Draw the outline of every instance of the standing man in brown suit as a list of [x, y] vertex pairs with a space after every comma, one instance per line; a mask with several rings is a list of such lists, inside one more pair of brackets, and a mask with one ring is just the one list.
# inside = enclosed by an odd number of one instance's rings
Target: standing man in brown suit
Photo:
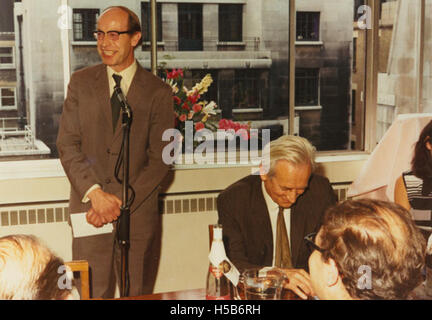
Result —
[[313, 294], [309, 275], [306, 271], [310, 252], [302, 239], [310, 233], [318, 231], [324, 211], [336, 202], [336, 198], [328, 179], [313, 173], [315, 166], [315, 149], [306, 139], [296, 136], [283, 136], [270, 143], [268, 173], [264, 168], [268, 166], [260, 165], [260, 175], [250, 175], [236, 182], [220, 193], [217, 202], [219, 221], [223, 227], [223, 237], [227, 254], [234, 265], [241, 270], [252, 267], [263, 266], [274, 266], [283, 268], [289, 280], [288, 287], [304, 299]]
[[121, 196], [122, 185], [116, 179], [114, 174], [116, 161], [121, 147], [122, 140], [121, 115], [112, 107], [114, 86], [119, 84], [134, 114], [130, 134], [130, 151], [129, 182], [135, 193], [135, 199], [131, 206], [129, 262], [130, 285], [129, 296], [151, 293], [157, 271], [149, 268], [157, 265], [158, 255], [153, 253], [156, 244], [160, 241], [161, 229], [158, 211], [158, 199], [159, 185], [169, 169], [162, 161], [162, 151], [166, 143], [162, 142], [162, 133], [173, 126], [172, 93], [170, 87], [153, 75], [142, 68], [134, 58], [134, 49], [141, 41], [141, 29], [139, 20], [135, 13], [125, 7], [118, 6], [105, 9], [99, 18], [95, 34], [99, 54], [103, 64], [85, 68], [74, 73], [71, 77], [61, 119], [57, 143], [61, 162], [71, 185], [69, 209], [71, 214], [87, 212], [87, 222], [97, 227], [113, 222], [114, 232], [73, 239], [73, 259], [88, 259], [91, 270], [92, 297], [113, 297], [119, 268], [119, 251], [115, 239], [116, 221], [120, 214]]

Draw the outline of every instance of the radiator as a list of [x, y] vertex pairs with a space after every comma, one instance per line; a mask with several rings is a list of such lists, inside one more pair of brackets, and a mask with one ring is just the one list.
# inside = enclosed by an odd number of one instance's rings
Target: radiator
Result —
[[[25, 225], [40, 224], [60, 222], [67, 222], [69, 216], [67, 200], [63, 202], [50, 203], [26, 204], [11, 206], [4, 206], [0, 207], [0, 226], [8, 226]], [[219, 192], [211, 192], [209, 193], [199, 193], [175, 194], [161, 195], [159, 200], [160, 214], [166, 214], [204, 213], [213, 213], [217, 212], [217, 205], [216, 200]], [[347, 191], [350, 184], [334, 184], [333, 188], [338, 200], [343, 201], [347, 199]]]

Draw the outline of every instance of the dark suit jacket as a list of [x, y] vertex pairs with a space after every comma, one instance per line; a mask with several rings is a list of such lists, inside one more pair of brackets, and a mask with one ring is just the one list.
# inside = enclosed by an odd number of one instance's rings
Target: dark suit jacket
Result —
[[[241, 270], [255, 266], [271, 266], [273, 258], [273, 239], [270, 219], [261, 186], [261, 180], [259, 175], [250, 175], [231, 185], [218, 196], [217, 203], [219, 222], [222, 226], [225, 248], [229, 259]], [[336, 203], [336, 197], [327, 178], [312, 174], [308, 187], [291, 208], [291, 237], [290, 242], [293, 266], [297, 268], [302, 268], [308, 270], [308, 262], [309, 252], [303, 240], [304, 236], [312, 232], [317, 232], [320, 226], [323, 213], [330, 206]]]
[[[67, 97], [64, 104], [57, 141], [57, 145], [61, 162], [71, 184], [70, 203], [70, 213], [86, 212], [90, 207], [90, 203], [84, 205], [81, 201], [88, 189], [95, 184], [100, 184], [104, 191], [115, 194], [121, 199], [121, 186], [114, 177], [114, 167], [119, 153], [122, 140], [121, 117], [113, 134], [112, 118], [107, 71], [105, 65], [101, 64], [77, 71], [72, 76], [69, 84]], [[127, 99], [131, 107], [133, 114], [130, 136], [130, 183], [134, 189], [136, 194], [135, 200], [131, 208], [132, 212], [145, 200], [160, 183], [168, 171], [168, 166], [162, 162], [162, 151], [166, 144], [162, 139], [162, 133], [167, 129], [173, 127], [174, 119], [171, 88], [165, 84], [161, 80], [145, 70], [139, 65], [128, 92]]]

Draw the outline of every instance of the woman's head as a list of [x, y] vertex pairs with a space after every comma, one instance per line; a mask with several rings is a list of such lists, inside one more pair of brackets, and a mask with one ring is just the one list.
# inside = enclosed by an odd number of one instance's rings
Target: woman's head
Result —
[[432, 156], [431, 152], [432, 148], [432, 121], [430, 121], [424, 128], [420, 134], [419, 138], [415, 146], [414, 156], [411, 163], [413, 173], [418, 177], [422, 179], [428, 178], [432, 178]]

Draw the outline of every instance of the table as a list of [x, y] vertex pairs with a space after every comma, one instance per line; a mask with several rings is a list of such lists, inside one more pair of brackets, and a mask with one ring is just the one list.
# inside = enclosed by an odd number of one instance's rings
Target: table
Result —
[[[200, 288], [198, 289], [191, 289], [171, 292], [161, 293], [157, 293], [133, 297], [129, 297], [117, 298], [113, 300], [206, 300], [206, 288]], [[289, 290], [283, 289], [282, 294], [284, 300], [299, 300], [301, 299]]]

